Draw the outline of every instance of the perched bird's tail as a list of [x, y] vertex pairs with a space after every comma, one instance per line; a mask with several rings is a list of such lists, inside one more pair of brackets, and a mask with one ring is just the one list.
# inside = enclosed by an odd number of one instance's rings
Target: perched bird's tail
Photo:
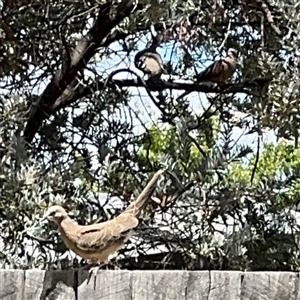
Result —
[[157, 185], [160, 175], [165, 171], [161, 170], [158, 170], [153, 176], [137, 199], [132, 202], [126, 209], [123, 213], [124, 214], [130, 213], [131, 214], [138, 218], [142, 210], [152, 195]]

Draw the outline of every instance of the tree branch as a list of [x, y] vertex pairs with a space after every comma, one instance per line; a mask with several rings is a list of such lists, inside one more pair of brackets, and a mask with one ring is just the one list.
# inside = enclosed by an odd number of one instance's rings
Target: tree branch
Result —
[[195, 83], [182, 83], [165, 81], [163, 80], [159, 81], [155, 81], [155, 85], [153, 82], [149, 81], [144, 82], [139, 79], [120, 79], [116, 80], [112, 80], [106, 83], [102, 81], [96, 81], [88, 86], [81, 85], [73, 92], [73, 96], [67, 99], [67, 101], [57, 101], [53, 107], [55, 112], [62, 109], [82, 98], [92, 95], [96, 91], [100, 91], [107, 87], [114, 88], [117, 84], [120, 88], [129, 87], [141, 87], [145, 88], [145, 82], [147, 90], [156, 91], [161, 91], [165, 89], [178, 90], [185, 90], [191, 92], [216, 93], [230, 94], [231, 93], [244, 93], [248, 95], [253, 94], [250, 89], [253, 88], [257, 88], [258, 85], [261, 86], [261, 82], [265, 80], [261, 79], [257, 79], [257, 81], [253, 81], [249, 82], [247, 81], [236, 84], [228, 84], [225, 89], [221, 89], [214, 85], [210, 85]]
[[[71, 54], [71, 60], [69, 65], [64, 72], [57, 72], [61, 75], [54, 75], [51, 81], [45, 89], [37, 106], [31, 109], [24, 133], [24, 137], [27, 142], [31, 142], [43, 121], [49, 117], [54, 112], [53, 105], [62, 94], [69, 84], [73, 82], [78, 72], [83, 69], [96, 52], [101, 43], [116, 25], [117, 25], [135, 9], [137, 9], [133, 0], [128, 0], [130, 1], [120, 3], [116, 8], [110, 2], [100, 6], [97, 19], [94, 25], [84, 37], [80, 40], [75, 49]], [[112, 9], [114, 13], [112, 14]]]

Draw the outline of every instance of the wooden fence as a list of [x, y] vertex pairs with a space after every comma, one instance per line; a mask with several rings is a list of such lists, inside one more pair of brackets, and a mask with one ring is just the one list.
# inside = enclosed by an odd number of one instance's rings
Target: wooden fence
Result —
[[96, 279], [92, 278], [87, 285], [88, 272], [84, 270], [52, 271], [46, 271], [34, 270], [0, 270], [0, 299], [7, 300], [67, 300], [71, 299], [82, 300], [175, 300], [234, 300], [238, 299], [249, 300], [265, 300], [269, 299], [280, 300], [300, 300], [299, 283], [299, 274], [291, 272], [247, 272], [225, 271], [129, 271], [122, 270], [112, 271], [105, 270], [99, 272]]

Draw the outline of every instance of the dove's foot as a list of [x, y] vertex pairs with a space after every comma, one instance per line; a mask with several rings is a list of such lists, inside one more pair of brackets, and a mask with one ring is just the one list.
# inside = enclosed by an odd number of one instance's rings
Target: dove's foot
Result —
[[90, 268], [89, 273], [94, 275], [96, 278], [97, 273], [99, 270], [101, 266], [102, 265], [97, 265], [95, 266]]
[[93, 274], [96, 279], [96, 277], [98, 272], [101, 267], [105, 265], [105, 263], [101, 263], [103, 264], [95, 264], [88, 266], [90, 267], [89, 271], [89, 275], [87, 283], [88, 284]]

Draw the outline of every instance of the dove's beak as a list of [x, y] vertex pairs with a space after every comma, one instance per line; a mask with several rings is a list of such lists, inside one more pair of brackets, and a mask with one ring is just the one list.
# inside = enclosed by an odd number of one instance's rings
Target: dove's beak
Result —
[[40, 219], [40, 223], [44, 223], [45, 221], [52, 220], [50, 218], [52, 217], [46, 214]]

